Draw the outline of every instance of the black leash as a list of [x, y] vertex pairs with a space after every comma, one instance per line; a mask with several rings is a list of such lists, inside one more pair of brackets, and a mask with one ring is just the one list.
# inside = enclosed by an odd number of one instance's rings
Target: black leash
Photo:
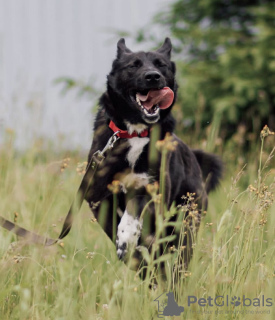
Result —
[[0, 216], [0, 226], [17, 235], [28, 239], [28, 241], [39, 244], [42, 244], [46, 246], [50, 246], [56, 243], [60, 240], [64, 238], [70, 231], [72, 226], [73, 221], [73, 217], [78, 213], [84, 200], [89, 187], [93, 180], [95, 174], [98, 168], [105, 159], [105, 154], [108, 150], [112, 149], [115, 143], [119, 139], [118, 135], [117, 137], [118, 132], [115, 132], [108, 141], [106, 145], [102, 151], [96, 151], [93, 155], [87, 167], [86, 172], [82, 180], [74, 199], [66, 217], [64, 221], [62, 229], [60, 234], [57, 239], [48, 238], [27, 230], [4, 218]]

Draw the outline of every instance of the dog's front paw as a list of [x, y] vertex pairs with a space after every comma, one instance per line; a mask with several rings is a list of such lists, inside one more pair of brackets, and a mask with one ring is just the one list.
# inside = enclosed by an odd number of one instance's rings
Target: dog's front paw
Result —
[[124, 260], [123, 259], [127, 252], [127, 243], [125, 242], [121, 244], [123, 245], [119, 245], [118, 243], [118, 239], [116, 242], [117, 251], [117, 255], [120, 260]]
[[142, 222], [132, 216], [126, 211], [125, 211], [123, 215], [119, 225], [118, 224], [117, 236], [116, 245], [117, 251], [117, 255], [119, 259], [123, 259], [125, 257], [126, 253], [133, 249], [137, 246], [138, 239], [139, 239], [142, 227]]

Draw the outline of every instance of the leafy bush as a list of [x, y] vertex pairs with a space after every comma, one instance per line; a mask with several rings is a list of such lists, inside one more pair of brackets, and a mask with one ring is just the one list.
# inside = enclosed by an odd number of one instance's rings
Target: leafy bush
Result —
[[[170, 5], [165, 12], [158, 14], [153, 23], [164, 28], [174, 39], [173, 43], [177, 54], [178, 81], [180, 86], [178, 105], [179, 118], [183, 118], [180, 129], [186, 132], [190, 131], [190, 127], [195, 130], [196, 137], [207, 135], [207, 127], [211, 132], [214, 123], [216, 138], [218, 134], [222, 139], [228, 139], [239, 130], [243, 130], [245, 138], [244, 147], [248, 142], [257, 138], [255, 134], [267, 123], [273, 131], [275, 127], [275, 33], [275, 8], [274, 1], [246, 0], [237, 1], [197, 0], [179, 0]], [[157, 37], [153, 37], [147, 28], [138, 32], [137, 41], [153, 39], [157, 42]]]

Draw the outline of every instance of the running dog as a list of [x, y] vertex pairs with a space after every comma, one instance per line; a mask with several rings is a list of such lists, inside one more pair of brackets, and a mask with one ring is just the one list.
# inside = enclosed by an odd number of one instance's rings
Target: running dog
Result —
[[[161, 154], [152, 140], [154, 130], [158, 133], [158, 140], [163, 140], [167, 135], [175, 148], [167, 153], [165, 175], [165, 191], [164, 198], [167, 209], [174, 203], [179, 206], [184, 203], [183, 196], [194, 193], [199, 210], [207, 210], [207, 194], [217, 186], [222, 174], [222, 163], [217, 156], [198, 150], [192, 150], [174, 134], [175, 120], [171, 112], [176, 99], [177, 91], [177, 84], [175, 78], [176, 70], [175, 63], [170, 59], [172, 47], [170, 39], [166, 38], [162, 46], [157, 51], [143, 52], [133, 52], [125, 46], [125, 41], [122, 37], [117, 44], [117, 55], [113, 63], [111, 71], [107, 77], [107, 90], [101, 97], [99, 101], [99, 109], [96, 116], [94, 126], [94, 136], [88, 161], [97, 150], [102, 150], [111, 136], [116, 132], [119, 138], [113, 149], [109, 151], [104, 163], [97, 172], [95, 178], [86, 195], [87, 200], [96, 218], [99, 214], [101, 206], [104, 202], [108, 209], [102, 227], [110, 238], [113, 239], [113, 223], [116, 223], [117, 230], [116, 245], [118, 258], [123, 259], [129, 248], [134, 248], [143, 241], [143, 222], [140, 218], [141, 212], [150, 198], [146, 188], [149, 184], [160, 181]], [[151, 234], [153, 239], [155, 228], [155, 209], [150, 207], [146, 225], [147, 235]], [[113, 193], [116, 193], [117, 200], [115, 205]], [[117, 216], [113, 216], [113, 210], [117, 211]], [[173, 231], [166, 229], [166, 235]], [[158, 157], [150, 157], [154, 153]]]

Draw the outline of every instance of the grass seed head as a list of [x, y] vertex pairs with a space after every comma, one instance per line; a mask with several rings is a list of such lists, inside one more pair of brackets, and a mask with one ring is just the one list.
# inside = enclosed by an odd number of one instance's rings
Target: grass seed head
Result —
[[88, 252], [86, 256], [86, 259], [91, 259], [92, 260], [94, 258], [95, 254], [95, 252]]
[[81, 162], [77, 163], [77, 167], [76, 170], [79, 175], [84, 175], [86, 173], [86, 169], [88, 162], [84, 161], [86, 162]]
[[16, 223], [19, 215], [17, 212], [14, 212], [14, 223]]
[[112, 181], [112, 183], [108, 185], [108, 189], [114, 194], [118, 194], [121, 188], [120, 181], [116, 180]]
[[70, 160], [70, 158], [66, 158], [62, 160], [60, 171], [61, 170], [62, 173], [66, 168], [68, 168]]
[[261, 139], [263, 139], [268, 136], [270, 135], [274, 135], [275, 133], [275, 132], [270, 131], [269, 127], [266, 125], [265, 125], [263, 129], [261, 131], [260, 135]]
[[165, 136], [164, 140], [160, 140], [156, 142], [156, 147], [160, 152], [167, 151], [175, 151], [178, 144], [178, 143], [170, 133], [167, 133]]
[[153, 196], [157, 195], [159, 189], [159, 185], [157, 181], [156, 181], [152, 184], [148, 184], [146, 187], [147, 192], [152, 196], [150, 197], [155, 197]]

